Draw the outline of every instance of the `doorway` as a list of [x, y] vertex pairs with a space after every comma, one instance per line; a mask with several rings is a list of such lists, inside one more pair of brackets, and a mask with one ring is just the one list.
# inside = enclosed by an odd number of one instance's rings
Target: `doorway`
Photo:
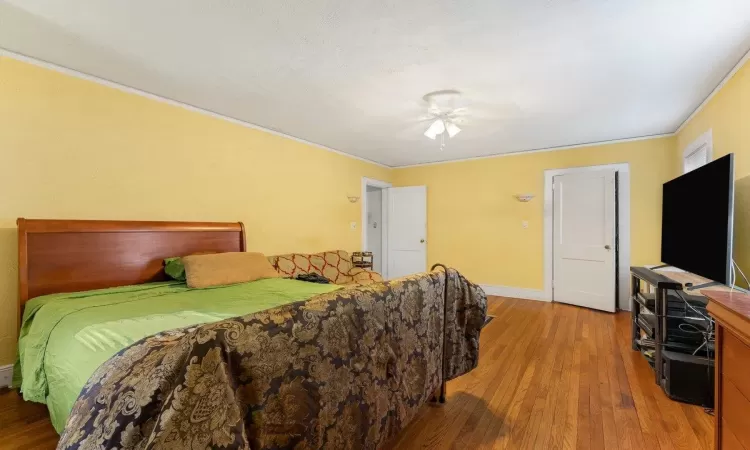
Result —
[[630, 225], [630, 181], [628, 164], [607, 165], [549, 170], [545, 171], [544, 233], [545, 295], [546, 299], [612, 312], [618, 309], [629, 309]]
[[367, 221], [365, 225], [367, 228], [367, 251], [373, 252], [373, 270], [382, 274], [382, 250], [384, 246], [383, 239], [383, 193], [383, 189], [372, 186], [366, 186]]
[[388, 278], [386, 261], [388, 248], [387, 241], [387, 220], [388, 188], [392, 187], [390, 183], [365, 177], [362, 181], [362, 249], [373, 253], [373, 270], [381, 274], [384, 279]]
[[392, 187], [390, 183], [362, 177], [362, 250], [373, 252], [373, 269], [381, 274], [384, 279], [392, 279], [426, 271], [426, 241], [427, 199], [425, 186]]

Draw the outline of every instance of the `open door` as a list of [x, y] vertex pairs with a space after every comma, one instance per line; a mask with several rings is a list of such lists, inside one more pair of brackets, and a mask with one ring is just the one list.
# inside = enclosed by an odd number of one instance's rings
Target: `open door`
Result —
[[388, 250], [387, 254], [388, 262], [388, 277], [392, 279], [426, 271], [426, 186], [413, 186], [411, 187], [388, 188], [387, 204], [388, 208]]
[[554, 203], [553, 208], [553, 301], [562, 302], [612, 312], [616, 309], [616, 264], [615, 225], [616, 221], [615, 170], [598, 170], [587, 172], [573, 173], [555, 176], [553, 180]]

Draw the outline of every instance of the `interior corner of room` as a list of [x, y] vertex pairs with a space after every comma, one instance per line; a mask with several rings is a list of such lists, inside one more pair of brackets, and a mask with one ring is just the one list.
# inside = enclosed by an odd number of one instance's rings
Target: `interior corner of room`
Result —
[[[711, 130], [713, 158], [732, 152], [736, 153], [736, 243], [747, 236], [748, 209], [744, 207], [750, 171], [741, 131], [748, 67], [742, 66], [694, 117], [673, 135], [438, 164], [391, 168], [373, 164], [178, 106], [26, 61], [7, 54], [0, 57], [3, 99], [0, 109], [5, 125], [2, 139], [15, 165], [8, 164], [2, 178], [7, 193], [20, 184], [32, 186], [23, 198], [10, 196], [4, 201], [2, 253], [12, 269], [15, 249], [14, 217], [28, 217], [236, 219], [236, 201], [254, 205], [244, 223], [253, 229], [249, 243], [269, 252], [336, 247], [367, 250], [377, 247], [376, 229], [377, 196], [393, 187], [427, 186], [426, 266], [446, 260], [494, 293], [551, 301], [549, 206], [550, 175], [572, 169], [598, 166], [628, 168], [630, 188], [621, 193], [630, 197], [620, 208], [630, 208], [630, 265], [654, 264], [659, 258], [661, 184], [681, 173], [685, 149], [700, 136]], [[182, 196], [149, 187], [148, 182], [172, 175], [189, 176], [197, 182], [181, 184]], [[193, 166], [207, 144], [215, 151], [210, 171]], [[12, 307], [15, 290], [11, 270], [3, 286], [6, 309]], [[748, 247], [736, 244], [736, 258], [742, 267], [750, 265]], [[336, 170], [337, 176], [312, 179], [304, 175], [313, 170]], [[11, 363], [14, 351], [11, 344], [0, 347], [0, 362]], [[232, 191], [232, 201], [215, 201], [216, 193]], [[179, 145], [180, 158], [158, 149]], [[91, 171], [86, 184], [69, 174]], [[4, 330], [14, 330], [13, 315], [5, 315]], [[94, 119], [97, 133], [78, 132]], [[257, 217], [275, 217], [274, 227], [264, 226]], [[296, 218], [303, 215], [310, 226], [295, 228]], [[96, 119], [87, 113], [94, 107], [107, 111]], [[491, 264], [499, 258], [510, 258], [514, 264]], [[374, 256], [378, 265], [388, 249], [380, 243], [383, 254]], [[518, 201], [520, 194], [533, 194], [529, 202]], [[53, 131], [44, 135], [32, 131], [42, 127]], [[187, 130], [195, 130], [189, 139], [179, 138]], [[362, 197], [360, 202], [346, 201], [348, 195]], [[13, 331], [1, 337], [12, 344]], [[154, 162], [150, 165], [138, 164], [144, 157]], [[284, 175], [268, 169], [283, 166]], [[300, 198], [292, 203], [273, 199]], [[387, 213], [387, 204], [381, 204], [380, 214]], [[627, 302], [621, 299], [619, 307], [627, 309]], [[187, 205], [202, 204], [200, 211]], [[253, 186], [273, 186], [260, 191]], [[388, 232], [385, 220], [379, 229]], [[315, 202], [301, 200], [315, 196]], [[272, 153], [259, 149], [276, 148]]]

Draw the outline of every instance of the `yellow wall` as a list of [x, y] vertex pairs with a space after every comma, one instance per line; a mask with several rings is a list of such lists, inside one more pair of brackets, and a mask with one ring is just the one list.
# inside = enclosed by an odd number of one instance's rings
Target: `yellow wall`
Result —
[[[682, 149], [708, 128], [713, 128], [715, 158], [734, 151], [736, 155], [737, 191], [736, 242], [747, 243], [735, 250], [742, 267], [750, 269], [750, 96], [750, 66], [746, 65], [676, 137], [391, 170], [294, 141], [6, 58], [0, 57], [0, 365], [13, 361], [16, 330], [17, 264], [16, 217], [245, 221], [249, 248], [268, 253], [360, 247], [361, 230], [350, 230], [349, 223], [360, 221], [360, 205], [347, 202], [346, 195], [359, 195], [361, 176], [393, 181], [395, 185], [428, 185], [428, 260], [456, 266], [475, 282], [535, 289], [543, 289], [543, 171], [547, 169], [629, 162], [631, 174], [631, 249], [633, 265], [659, 261], [661, 184], [679, 174]], [[518, 203], [512, 195], [531, 192], [537, 196], [531, 203]], [[530, 222], [527, 230], [520, 225], [523, 220]]]
[[33, 218], [245, 221], [249, 249], [270, 253], [293, 251], [316, 251], [335, 248], [360, 249], [361, 230], [351, 230], [348, 223], [360, 221], [360, 203], [350, 204], [346, 195], [359, 195], [362, 175], [388, 181], [391, 170], [291, 140], [10, 59], [0, 57], [0, 365], [11, 363], [14, 356], [17, 314], [17, 245], [15, 219], [21, 216]]
[[750, 63], [746, 63], [678, 134], [674, 157], [674, 164], [680, 171], [684, 149], [694, 140], [709, 129], [713, 129], [713, 157], [718, 158], [733, 152], [735, 156], [735, 224], [734, 255], [735, 259], [745, 273], [750, 277]]
[[[442, 262], [457, 268], [469, 278], [479, 283], [543, 290], [543, 206], [544, 170], [617, 163], [630, 163], [631, 178], [631, 263], [637, 265], [658, 263], [660, 254], [661, 194], [662, 184], [677, 174], [673, 164], [674, 138], [670, 137], [600, 146], [500, 157], [399, 169], [394, 170], [393, 181], [395, 185], [427, 185], [428, 199], [428, 263]], [[513, 196], [521, 193], [531, 193], [537, 195], [530, 203], [520, 203]], [[529, 221], [528, 229], [522, 229], [522, 221]]]

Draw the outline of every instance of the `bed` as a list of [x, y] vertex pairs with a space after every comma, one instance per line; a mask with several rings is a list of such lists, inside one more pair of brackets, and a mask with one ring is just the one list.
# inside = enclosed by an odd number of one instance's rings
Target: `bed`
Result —
[[25, 399], [47, 403], [55, 429], [62, 432], [59, 448], [189, 448], [377, 448], [398, 432], [447, 380], [472, 370], [478, 360], [478, 337], [486, 312], [485, 293], [449, 268], [388, 283], [349, 289], [285, 279], [271, 279], [201, 290], [187, 289], [186, 284], [168, 280], [162, 269], [163, 258], [203, 252], [245, 251], [244, 227], [238, 223], [19, 220], [19, 296], [22, 321], [17, 379]]

